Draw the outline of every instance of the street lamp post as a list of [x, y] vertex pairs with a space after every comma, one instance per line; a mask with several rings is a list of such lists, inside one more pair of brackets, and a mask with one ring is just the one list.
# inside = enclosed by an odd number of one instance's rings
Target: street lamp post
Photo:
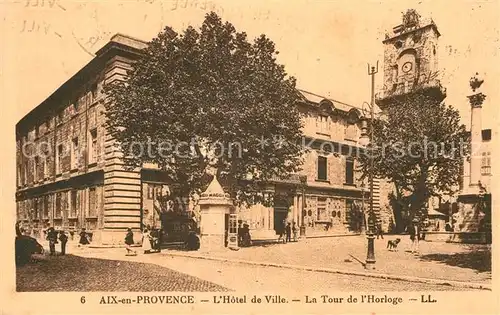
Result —
[[[371, 93], [370, 116], [370, 144], [373, 149], [373, 132], [375, 96], [374, 92], [375, 86], [375, 75], [378, 71], [378, 60], [376, 66], [376, 67], [368, 65], [368, 73], [371, 77]], [[375, 237], [373, 231], [373, 224], [369, 224], [369, 230], [367, 234], [368, 245], [367, 251], [367, 255], [365, 267], [367, 269], [374, 269], [376, 260], [375, 261], [374, 245], [374, 241]], [[373, 152], [369, 152], [370, 154], [369, 184], [370, 186], [370, 209], [369, 218], [373, 218], [374, 213], [373, 212], [373, 164], [374, 166]]]
[[305, 175], [300, 176], [300, 177], [302, 197], [302, 202], [301, 217], [300, 234], [300, 238], [306, 238], [306, 234], [305, 217], [305, 210], [306, 206], [305, 195], [305, 188], [307, 181], [307, 176]]
[[363, 234], [363, 236], [366, 232], [366, 226], [365, 207], [365, 197], [364, 199], [365, 187], [364, 182], [362, 182], [360, 186], [362, 195], [362, 207], [361, 211], [362, 215], [361, 230], [361, 234]]

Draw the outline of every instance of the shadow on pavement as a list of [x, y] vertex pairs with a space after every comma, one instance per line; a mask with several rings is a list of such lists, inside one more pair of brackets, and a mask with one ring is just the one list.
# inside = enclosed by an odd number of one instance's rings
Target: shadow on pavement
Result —
[[[273, 239], [269, 240], [253, 240], [251, 246], [248, 247], [270, 247], [278, 245], [286, 245], [286, 243], [284, 243], [281, 241], [277, 242], [279, 241], [276, 239]], [[289, 242], [292, 243], [297, 243], [295, 242]], [[243, 247], [241, 248], [245, 248], [247, 247]]]
[[21, 292], [46, 291], [102, 291], [106, 292], [115, 291], [170, 291], [185, 292], [189, 291], [204, 292], [229, 291], [228, 289], [213, 283], [166, 268], [153, 264], [116, 260], [109, 260], [83, 257], [71, 255], [63, 256], [49, 256], [45, 259], [16, 268], [16, 291]]
[[479, 247], [479, 248], [470, 245], [466, 252], [462, 252], [449, 254], [430, 254], [419, 256], [420, 259], [426, 261], [431, 261], [440, 262], [448, 265], [453, 266], [464, 268], [474, 269], [478, 272], [491, 272], [491, 250], [486, 247]]

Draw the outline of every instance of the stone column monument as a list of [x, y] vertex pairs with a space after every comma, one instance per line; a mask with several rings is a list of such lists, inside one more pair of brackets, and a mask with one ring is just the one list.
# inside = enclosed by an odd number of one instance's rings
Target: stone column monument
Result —
[[480, 91], [480, 87], [484, 81], [484, 80], [477, 78], [477, 72], [475, 77], [471, 78], [470, 84], [473, 94], [468, 97], [471, 108], [471, 147], [470, 170], [470, 181], [468, 189], [468, 193], [478, 194], [480, 191], [480, 186], [479, 184], [481, 175], [480, 171], [481, 167], [481, 153], [482, 135], [481, 137], [482, 130], [481, 115], [482, 105], [486, 96]]
[[482, 105], [486, 97], [479, 89], [485, 80], [478, 78], [478, 72], [476, 75], [470, 79], [470, 86], [472, 90], [472, 94], [468, 96], [469, 101], [471, 108], [471, 152], [469, 169], [470, 178], [469, 185], [464, 185], [463, 190], [458, 197], [459, 207], [459, 211], [456, 224], [460, 225], [456, 230], [463, 232], [478, 232], [480, 218], [484, 215], [480, 211], [479, 206], [482, 196], [480, 181], [481, 171], [481, 151], [482, 139], [481, 134], [482, 130], [481, 119], [481, 113]]
[[201, 215], [200, 224], [200, 234], [201, 238], [200, 243], [200, 251], [216, 251], [225, 248], [226, 216], [230, 211], [233, 206], [232, 200], [229, 198], [229, 194], [225, 193], [222, 187], [215, 176], [212, 181], [204, 193], [202, 193], [199, 202]]

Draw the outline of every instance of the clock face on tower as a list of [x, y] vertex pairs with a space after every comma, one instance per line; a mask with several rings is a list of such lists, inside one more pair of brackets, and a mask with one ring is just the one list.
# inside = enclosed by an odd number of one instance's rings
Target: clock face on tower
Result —
[[408, 62], [405, 62], [401, 68], [401, 70], [404, 72], [402, 73], [407, 73], [411, 71], [412, 68], [413, 70], [413, 64], [411, 62], [407, 61]]
[[410, 62], [405, 62], [402, 66], [402, 71], [403, 73], [407, 73], [411, 71], [413, 66], [414, 65]]

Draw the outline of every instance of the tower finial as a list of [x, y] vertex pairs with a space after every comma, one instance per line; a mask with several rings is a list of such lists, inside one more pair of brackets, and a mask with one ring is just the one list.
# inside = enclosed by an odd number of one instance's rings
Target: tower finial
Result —
[[406, 30], [414, 28], [419, 26], [420, 20], [420, 16], [415, 9], [408, 9], [405, 14], [404, 12], [402, 18], [402, 23], [404, 30]]

